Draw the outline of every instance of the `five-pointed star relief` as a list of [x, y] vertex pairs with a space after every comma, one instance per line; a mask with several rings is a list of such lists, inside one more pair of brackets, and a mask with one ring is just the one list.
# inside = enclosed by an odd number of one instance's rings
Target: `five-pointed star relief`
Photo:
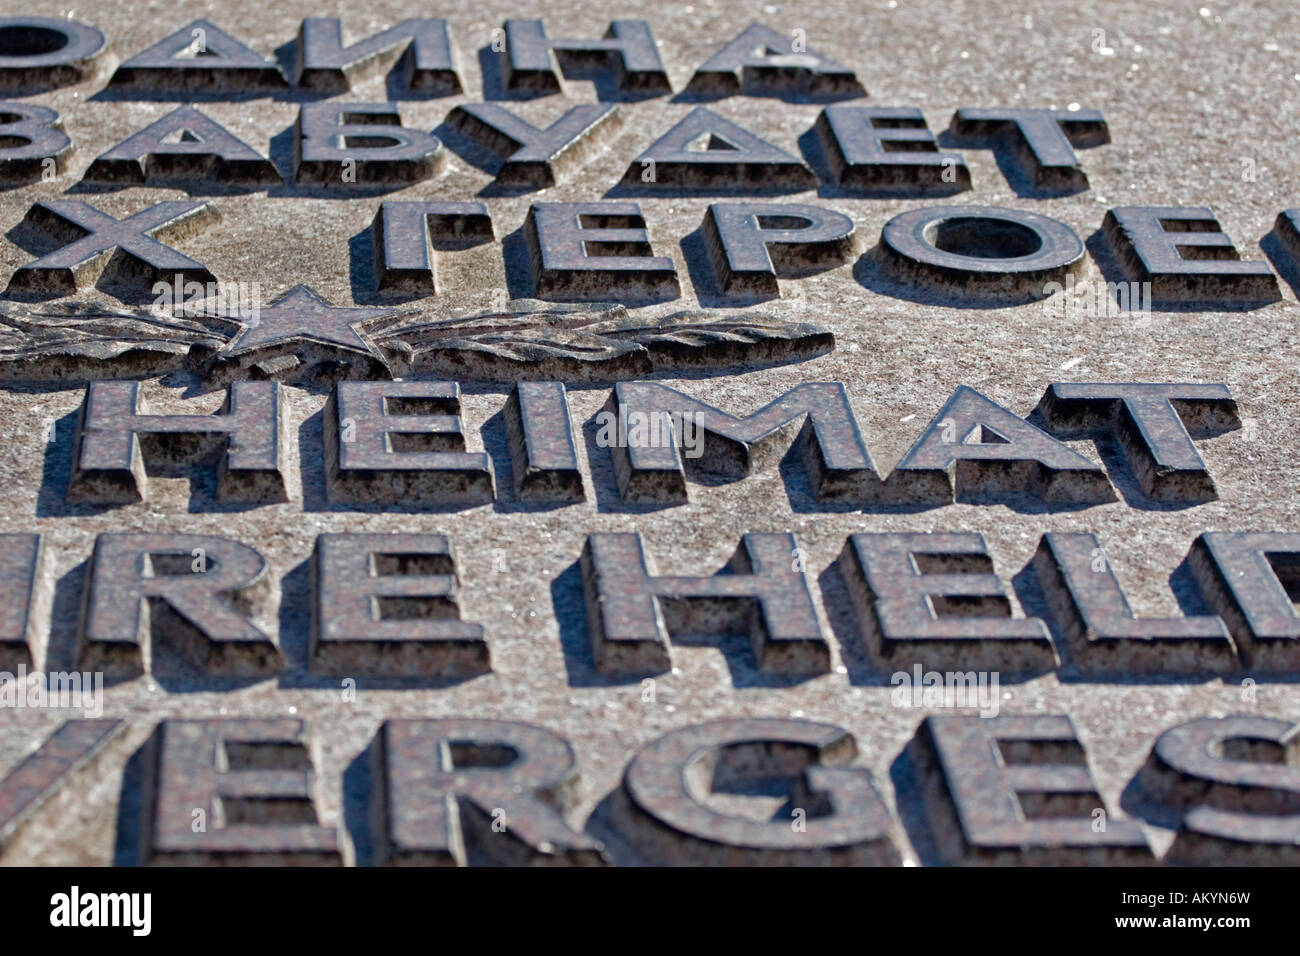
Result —
[[355, 324], [393, 313], [390, 308], [342, 307], [329, 304], [307, 286], [299, 284], [262, 309], [227, 346], [227, 353], [242, 352], [297, 340], [310, 340], [372, 355], [375, 351], [358, 333]]

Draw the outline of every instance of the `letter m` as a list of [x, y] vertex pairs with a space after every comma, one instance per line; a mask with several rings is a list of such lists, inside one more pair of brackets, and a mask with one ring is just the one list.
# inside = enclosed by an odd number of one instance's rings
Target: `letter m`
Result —
[[1105, 288], [1106, 301], [1103, 309], [1099, 308], [1098, 313], [1112, 316], [1116, 316], [1131, 310], [1130, 291], [1132, 284], [1126, 281], [1119, 282], [1107, 282]]
[[956, 706], [974, 706], [973, 703], [958, 703], [964, 702], [978, 701], [979, 676], [974, 670], [967, 672], [950, 672], [946, 675], [948, 679], [949, 689]]
[[699, 456], [691, 461], [694, 476], [733, 481], [776, 463], [788, 452], [802, 460], [813, 494], [818, 501], [862, 503], [877, 499], [882, 483], [863, 440], [842, 383], [806, 383], [793, 388], [749, 416], [738, 418], [662, 384], [647, 382], [617, 383], [607, 408], [624, 420], [632, 421], [632, 412], [643, 413], [647, 420], [668, 418], [672, 435], [671, 441], [638, 442], [632, 428], [625, 446], [616, 442], [611, 451], [620, 494], [626, 503], [674, 504], [687, 502], [686, 475], [680, 448], [689, 435], [702, 442]]
[[116, 894], [104, 893], [101, 897], [101, 926], [111, 927], [129, 926], [131, 922], [132, 906], [130, 894], [120, 893]]
[[[60, 702], [58, 706], [75, 706], [75, 701], [79, 700], [82, 688], [82, 678], [80, 672], [52, 672], [47, 677], [50, 700]], [[65, 705], [63, 701], [71, 702]]]

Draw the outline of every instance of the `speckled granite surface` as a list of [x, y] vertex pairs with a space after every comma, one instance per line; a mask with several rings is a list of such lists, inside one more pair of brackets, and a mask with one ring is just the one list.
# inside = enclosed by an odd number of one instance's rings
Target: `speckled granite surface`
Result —
[[[44, 533], [56, 585], [49, 664], [72, 642], [85, 562], [100, 531], [221, 533], [258, 547], [282, 590], [257, 623], [282, 642], [291, 672], [235, 690], [216, 690], [201, 680], [137, 679], [108, 689], [104, 713], [133, 722], [98, 772], [63, 794], [11, 847], [5, 862], [106, 863], [114, 859], [123, 763], [162, 717], [298, 716], [308, 721], [316, 752], [321, 820], [334, 825], [357, 812], [343, 777], [386, 717], [491, 717], [535, 722], [568, 738], [579, 756], [580, 798], [570, 820], [579, 827], [614, 788], [635, 748], [669, 730], [726, 716], [804, 717], [848, 727], [886, 800], [899, 801], [890, 771], [923, 712], [891, 706], [887, 675], [872, 673], [848, 627], [844, 592], [826, 572], [850, 532], [869, 530], [982, 531], [999, 572], [1007, 581], [1028, 563], [1044, 531], [1085, 529], [1099, 535], [1138, 614], [1176, 614], [1169, 578], [1202, 530], [1296, 529], [1297, 297], [1284, 281], [1282, 302], [1247, 312], [1160, 312], [1140, 317], [1049, 313], [1041, 303], [990, 310], [897, 295], [851, 264], [808, 279], [783, 281], [783, 297], [763, 310], [832, 328], [837, 349], [807, 362], [736, 374], [663, 381], [736, 414], [749, 412], [801, 381], [844, 381], [878, 466], [891, 468], [955, 387], [969, 384], [1023, 416], [1052, 381], [1225, 381], [1251, 426], [1198, 444], [1221, 498], [1181, 510], [1148, 505], [1120, 467], [1120, 501], [1075, 512], [959, 504], [915, 514], [798, 511], [776, 470], [728, 486], [692, 486], [690, 505], [646, 512], [619, 506], [608, 452], [579, 442], [587, 502], [551, 510], [524, 510], [510, 500], [461, 511], [352, 511], [324, 504], [320, 440], [324, 392], [291, 390], [291, 502], [243, 510], [213, 509], [211, 488], [182, 479], [154, 478], [146, 504], [98, 510], [64, 504], [79, 389], [8, 388], [0, 392], [0, 531]], [[1246, 257], [1255, 259], [1277, 213], [1297, 203], [1291, 118], [1300, 110], [1300, 44], [1286, 3], [1003, 3], [983, 2], [663, 3], [651, 9], [487, 1], [427, 10], [449, 19], [467, 96], [400, 103], [405, 124], [432, 130], [459, 101], [480, 99], [479, 51], [506, 17], [543, 16], [551, 35], [599, 36], [611, 12], [649, 19], [674, 88], [682, 89], [695, 67], [754, 18], [782, 31], [805, 28], [810, 46], [855, 69], [875, 105], [918, 106], [938, 133], [958, 106], [1083, 106], [1105, 111], [1113, 143], [1079, 152], [1092, 189], [1045, 200], [1017, 195], [989, 150], [963, 150], [974, 188], [942, 202], [1007, 205], [1064, 220], [1095, 248], [1104, 211], [1116, 204], [1211, 205]], [[768, 686], [738, 655], [707, 647], [674, 647], [674, 671], [658, 680], [655, 702], [643, 702], [640, 682], [613, 683], [595, 675], [585, 653], [577, 561], [587, 532], [638, 530], [661, 571], [704, 574], [722, 566], [745, 531], [791, 531], [806, 550], [817, 602], [833, 635], [834, 672], [793, 686]], [[449, 533], [460, 553], [463, 616], [487, 628], [493, 673], [436, 689], [363, 689], [349, 702], [336, 684], [304, 675], [309, 590], [305, 563], [320, 532], [401, 530]], [[353, 200], [295, 197], [292, 187], [214, 198], [223, 218], [183, 247], [221, 279], [259, 283], [266, 298], [303, 281], [337, 304], [365, 303], [370, 292], [350, 250], [383, 199], [473, 199], [492, 178], [454, 155], [441, 177], [396, 192]], [[1160, 731], [1192, 717], [1242, 712], [1300, 718], [1300, 692], [1291, 681], [1262, 681], [1249, 701], [1236, 680], [1065, 682], [1053, 675], [1001, 686], [1003, 713], [1069, 713], [1112, 811]], [[342, 16], [351, 36], [367, 35], [412, 13], [404, 3], [217, 3], [82, 3], [59, 11], [101, 28], [119, 62], [201, 15], [267, 55], [292, 42], [301, 16]], [[103, 97], [103, 78], [28, 99], [59, 110], [77, 151], [59, 180], [0, 194], [0, 223], [9, 230], [36, 198], [86, 198], [117, 216], [182, 192], [141, 187], [84, 197], [75, 186], [91, 159], [175, 106]], [[598, 200], [616, 185], [628, 163], [692, 106], [664, 98], [626, 105], [625, 131], [568, 183], [533, 194], [486, 198], [499, 238], [519, 230], [531, 201]], [[504, 304], [509, 283], [499, 242], [442, 257], [437, 309], [450, 316]], [[639, 198], [656, 253], [676, 259], [683, 297], [651, 307], [651, 314], [698, 306], [681, 239], [699, 226], [708, 198]], [[240, 138], [285, 164], [297, 103], [273, 98], [201, 106]], [[821, 106], [729, 97], [712, 108], [790, 151], [798, 151]], [[466, 385], [463, 406], [469, 447], [492, 453], [500, 488], [508, 487], [504, 441], [487, 423], [503, 406], [505, 387]], [[847, 198], [826, 187], [787, 199], [825, 203], [852, 216], [868, 248], [891, 216], [933, 200]], [[0, 710], [0, 773], [13, 766], [69, 714]], [[509, 105], [539, 125], [595, 94], [590, 82], [570, 81], [567, 94]], [[571, 388], [575, 429], [590, 421], [608, 397], [608, 386]], [[0, 240], [0, 275], [31, 259], [19, 245]], [[345, 94], [346, 99], [385, 100], [382, 77]], [[181, 393], [154, 381], [148, 391], [164, 408]], [[605, 834], [616, 861], [634, 859], [612, 834]], [[185, 406], [185, 411], [216, 409], [216, 393]], [[909, 842], [903, 854], [915, 862], [930, 852]], [[1148, 828], [1157, 851], [1172, 833]], [[18, 15], [28, 8], [4, 1], [0, 15]], [[1097, 461], [1092, 441], [1071, 445]], [[54, 419], [56, 442], [41, 438]]]

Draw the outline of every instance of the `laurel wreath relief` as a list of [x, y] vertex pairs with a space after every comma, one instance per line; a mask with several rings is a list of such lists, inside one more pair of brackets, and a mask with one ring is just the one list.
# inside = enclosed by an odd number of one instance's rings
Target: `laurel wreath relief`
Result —
[[753, 312], [685, 311], [649, 318], [632, 314], [622, 305], [561, 307], [524, 301], [514, 311], [488, 312], [434, 320], [407, 305], [356, 326], [362, 340], [373, 350], [369, 356], [298, 337], [231, 361], [229, 347], [239, 333], [238, 321], [214, 315], [172, 316], [147, 308], [67, 300], [39, 305], [0, 301], [0, 379], [12, 381], [77, 381], [189, 371], [207, 379], [270, 378], [301, 382], [319, 379], [441, 376], [487, 382], [555, 378], [580, 381], [636, 377], [669, 370], [704, 369], [714, 370], [802, 361], [834, 349], [834, 335], [824, 327]]

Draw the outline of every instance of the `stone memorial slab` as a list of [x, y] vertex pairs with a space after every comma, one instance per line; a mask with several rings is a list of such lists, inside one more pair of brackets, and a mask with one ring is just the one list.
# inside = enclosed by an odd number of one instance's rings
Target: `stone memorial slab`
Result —
[[1300, 863], [1300, 450], [1300, 187], [1287, 118], [1300, 114], [1300, 43], [1288, 4], [827, 2], [519, 5], [322, 4], [112, 0], [42, 11], [0, 0], [0, 863], [22, 865], [1263, 865]]

